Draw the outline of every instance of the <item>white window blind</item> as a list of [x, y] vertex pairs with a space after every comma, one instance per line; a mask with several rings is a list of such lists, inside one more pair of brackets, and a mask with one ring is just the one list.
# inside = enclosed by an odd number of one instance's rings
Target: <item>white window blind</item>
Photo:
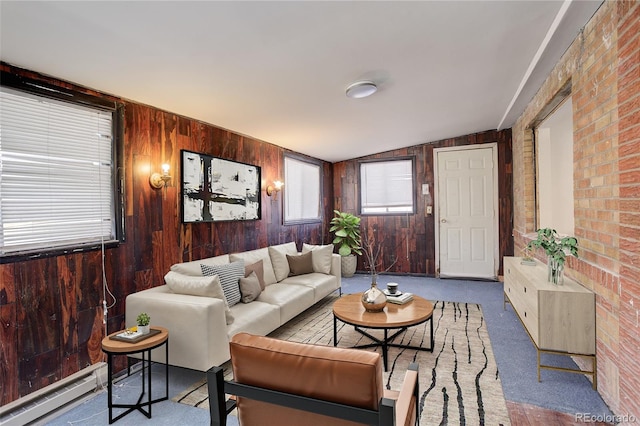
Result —
[[0, 255], [69, 247], [116, 240], [112, 174], [113, 170], [113, 119], [112, 112], [51, 99], [4, 87], [0, 88]]
[[285, 157], [284, 161], [285, 175], [284, 187], [285, 203], [284, 209], [285, 213], [284, 219], [285, 223], [289, 222], [319, 220], [321, 216], [320, 201], [320, 168], [318, 165], [288, 157]]
[[360, 163], [361, 214], [383, 214], [410, 213], [414, 212], [413, 199], [413, 162], [409, 159], [406, 160], [379, 161]]

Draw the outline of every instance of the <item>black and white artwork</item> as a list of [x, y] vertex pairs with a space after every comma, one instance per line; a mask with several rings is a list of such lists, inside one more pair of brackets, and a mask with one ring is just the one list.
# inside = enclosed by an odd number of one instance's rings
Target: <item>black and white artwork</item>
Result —
[[182, 219], [183, 223], [222, 221], [256, 220], [261, 218], [261, 200], [260, 196], [261, 180], [261, 167], [210, 156], [185, 150], [182, 150]]

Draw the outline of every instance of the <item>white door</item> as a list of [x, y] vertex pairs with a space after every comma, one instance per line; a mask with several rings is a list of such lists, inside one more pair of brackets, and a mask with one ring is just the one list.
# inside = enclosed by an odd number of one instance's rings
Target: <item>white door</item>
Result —
[[497, 180], [494, 164], [497, 157], [495, 145], [487, 147], [483, 144], [481, 148], [447, 149], [435, 150], [437, 169], [437, 195], [436, 230], [439, 235], [437, 249], [439, 264], [439, 276], [444, 277], [460, 277], [494, 279], [497, 275], [498, 241], [497, 234]]

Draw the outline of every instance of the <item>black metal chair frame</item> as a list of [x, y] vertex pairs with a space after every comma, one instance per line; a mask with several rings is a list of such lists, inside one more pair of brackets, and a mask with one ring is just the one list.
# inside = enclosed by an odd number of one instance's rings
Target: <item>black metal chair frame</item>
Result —
[[[211, 426], [226, 426], [227, 415], [236, 407], [236, 401], [231, 399], [225, 401], [225, 394], [228, 394], [282, 406], [369, 425], [388, 426], [394, 426], [396, 414], [395, 400], [382, 398], [379, 405], [379, 410], [372, 410], [278, 391], [224, 380], [224, 370], [219, 367], [213, 367], [207, 373]], [[419, 419], [420, 410], [419, 403], [419, 385], [417, 379], [413, 392], [415, 399], [416, 425]], [[412, 362], [408, 369], [418, 372], [418, 364]]]

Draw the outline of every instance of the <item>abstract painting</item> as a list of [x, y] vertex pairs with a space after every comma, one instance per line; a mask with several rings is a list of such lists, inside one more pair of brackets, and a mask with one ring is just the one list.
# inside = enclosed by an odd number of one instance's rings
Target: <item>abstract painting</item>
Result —
[[182, 223], [201, 222], [256, 220], [261, 219], [261, 171], [260, 167], [185, 150], [181, 150], [182, 180]]

